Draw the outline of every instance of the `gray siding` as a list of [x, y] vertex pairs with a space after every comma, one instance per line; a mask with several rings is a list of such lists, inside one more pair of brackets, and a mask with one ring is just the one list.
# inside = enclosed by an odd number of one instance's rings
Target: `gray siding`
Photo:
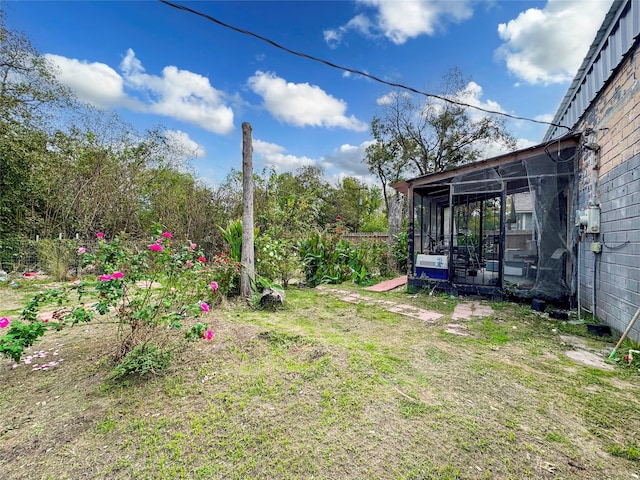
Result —
[[[636, 155], [627, 161], [616, 167], [600, 179], [601, 233], [598, 240], [603, 243], [602, 254], [594, 255], [589, 249], [591, 241], [590, 235], [586, 235], [582, 257], [586, 268], [581, 274], [583, 278], [582, 304], [591, 305], [591, 294], [589, 290], [592, 284], [594, 259], [596, 263], [596, 316], [602, 321], [620, 331], [624, 330], [640, 304], [640, 155]], [[640, 339], [640, 323], [630, 336], [636, 339]]]

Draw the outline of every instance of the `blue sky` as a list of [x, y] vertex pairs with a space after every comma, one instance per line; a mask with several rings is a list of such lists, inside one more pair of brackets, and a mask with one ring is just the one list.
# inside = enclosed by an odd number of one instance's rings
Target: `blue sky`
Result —
[[[173, 140], [190, 147], [196, 175], [213, 186], [222, 182], [231, 168], [241, 169], [241, 124], [248, 121], [253, 127], [254, 169], [272, 166], [281, 173], [307, 165], [320, 166], [333, 184], [346, 174], [371, 182], [365, 163], [360, 162], [371, 139], [369, 123], [393, 89], [380, 83], [290, 54], [261, 41], [156, 1], [4, 1], [0, 4], [7, 14], [7, 27], [24, 32], [36, 48], [58, 66], [60, 81], [69, 86], [81, 100], [115, 112], [141, 130], [160, 125], [166, 127]], [[175, 1], [226, 23], [266, 37], [286, 47], [425, 92], [437, 92], [442, 77], [450, 68], [457, 67], [471, 80], [464, 92], [466, 103], [522, 117], [550, 121], [584, 57], [612, 0], [419, 0], [295, 1]], [[522, 148], [540, 142], [547, 127], [527, 121], [509, 121], [508, 126]], [[488, 150], [487, 157], [500, 152]]]

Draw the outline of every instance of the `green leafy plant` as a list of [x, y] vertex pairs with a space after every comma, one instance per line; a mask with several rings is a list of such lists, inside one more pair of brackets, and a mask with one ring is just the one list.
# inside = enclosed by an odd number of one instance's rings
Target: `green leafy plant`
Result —
[[397, 269], [401, 272], [407, 272], [408, 256], [408, 234], [405, 232], [401, 232], [395, 235], [395, 239], [397, 240], [393, 245], [391, 253], [392, 257], [396, 263]]
[[256, 271], [258, 275], [280, 282], [286, 288], [289, 281], [299, 269], [300, 263], [294, 240], [285, 233], [279, 239], [267, 233], [259, 235], [256, 239]]
[[211, 276], [217, 280], [219, 291], [218, 299], [229, 296], [234, 296], [239, 294], [241, 266], [240, 262], [235, 260], [227, 254], [222, 253], [215, 256], [209, 263], [209, 268], [211, 272]]
[[228, 222], [230, 223], [227, 228], [218, 227], [223, 237], [223, 239], [230, 249], [230, 256], [237, 262], [241, 262], [242, 234], [242, 221], [239, 219]]
[[52, 277], [56, 281], [65, 281], [69, 279], [71, 269], [74, 265], [76, 256], [75, 252], [76, 246], [74, 242], [67, 240], [45, 240], [36, 241], [36, 245], [41, 268]]
[[[168, 328], [180, 328], [187, 319], [199, 316], [209, 311], [210, 305], [218, 301], [220, 285], [214, 275], [220, 271], [207, 265], [207, 261], [196, 245], [190, 242], [186, 245], [173, 245], [171, 233], [157, 229], [150, 244], [137, 250], [117, 236], [110, 242], [105, 241], [102, 233], [97, 233], [98, 245], [94, 252], [88, 252], [83, 246], [76, 252], [83, 257], [83, 265], [91, 265], [101, 273], [93, 286], [92, 293], [98, 300], [90, 306], [81, 302], [87, 291], [85, 283], [76, 282], [64, 288], [47, 290], [37, 295], [27, 304], [19, 320], [11, 321], [5, 317], [0, 324], [0, 328], [5, 328], [11, 323], [8, 333], [0, 339], [0, 352], [18, 362], [25, 348], [31, 345], [50, 328], [61, 329], [66, 325], [92, 321], [96, 314], [113, 318], [119, 325], [120, 341], [115, 357], [116, 362], [121, 362], [139, 345], [158, 345]], [[51, 319], [38, 318], [38, 311], [42, 305], [54, 303], [58, 306]], [[70, 291], [76, 291], [78, 299], [75, 305], [68, 304]], [[211, 339], [210, 329], [206, 330], [206, 339]]]
[[367, 268], [364, 251], [337, 235], [329, 233], [317, 233], [300, 242], [298, 247], [302, 265], [302, 269], [308, 284], [313, 287], [323, 283], [336, 284], [349, 280], [361, 284], [369, 284], [371, 276]]
[[166, 369], [170, 365], [171, 355], [171, 351], [164, 349], [152, 344], [146, 343], [134, 347], [131, 351], [126, 354], [122, 360], [112, 371], [108, 378], [112, 380], [116, 380], [132, 374], [136, 374], [143, 376], [149, 373], [156, 374]]

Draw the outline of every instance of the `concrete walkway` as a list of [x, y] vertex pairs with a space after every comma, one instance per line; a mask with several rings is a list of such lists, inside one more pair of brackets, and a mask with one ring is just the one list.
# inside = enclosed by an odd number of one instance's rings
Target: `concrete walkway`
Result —
[[[413, 318], [428, 324], [435, 324], [437, 320], [443, 319], [446, 315], [436, 312], [419, 308], [415, 306], [382, 299], [378, 299], [355, 292], [340, 289], [324, 285], [316, 287], [322, 294], [329, 294], [341, 299], [343, 301], [356, 304], [362, 303], [366, 305], [375, 305], [385, 309], [390, 312]], [[472, 317], [479, 317], [492, 315], [495, 312], [488, 306], [476, 301], [469, 302], [460, 302], [455, 308], [453, 313], [450, 318], [458, 321], [470, 319]], [[447, 325], [448, 331], [450, 328], [452, 334], [465, 335], [467, 334], [463, 331], [467, 328], [458, 323]]]
[[[388, 311], [418, 320], [428, 325], [442, 325], [447, 333], [460, 336], [469, 336], [468, 329], [464, 324], [464, 320], [469, 320], [473, 317], [487, 317], [495, 313], [491, 307], [478, 301], [459, 301], [451, 315], [447, 315], [410, 305], [377, 298], [351, 291], [344, 290], [326, 285], [321, 285], [315, 288], [322, 293], [336, 297], [343, 301], [355, 304], [375, 305]], [[588, 351], [587, 347], [579, 344], [580, 339], [576, 337], [560, 337], [563, 343], [574, 345], [574, 349], [565, 353], [567, 357], [577, 362], [590, 366], [607, 370], [614, 368], [607, 364], [604, 357]], [[389, 291], [384, 289], [375, 291]]]

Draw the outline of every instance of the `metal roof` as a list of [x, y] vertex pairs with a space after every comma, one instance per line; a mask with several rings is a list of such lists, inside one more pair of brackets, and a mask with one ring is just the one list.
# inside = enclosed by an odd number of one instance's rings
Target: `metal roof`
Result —
[[[640, 2], [636, 0], [614, 0], [584, 60], [560, 105], [553, 119], [552, 123], [574, 129], [583, 115], [611, 77], [613, 71], [617, 69], [625, 56], [633, 46], [640, 31]], [[552, 126], [547, 131], [542, 142], [566, 134], [566, 129]]]

